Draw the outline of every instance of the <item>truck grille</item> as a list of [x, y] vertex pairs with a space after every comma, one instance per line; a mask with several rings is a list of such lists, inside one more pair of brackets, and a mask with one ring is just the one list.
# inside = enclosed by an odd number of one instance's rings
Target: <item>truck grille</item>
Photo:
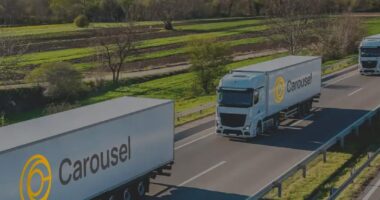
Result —
[[362, 61], [361, 63], [363, 68], [367, 68], [368, 69], [372, 68], [376, 68], [378, 62], [376, 61]]
[[228, 135], [233, 134], [238, 136], [243, 135], [242, 131], [236, 130], [232, 130], [227, 129], [223, 130], [223, 133]]
[[246, 115], [236, 114], [229, 114], [221, 113], [220, 116], [222, 125], [224, 126], [233, 127], [243, 127], [245, 123], [246, 117]]

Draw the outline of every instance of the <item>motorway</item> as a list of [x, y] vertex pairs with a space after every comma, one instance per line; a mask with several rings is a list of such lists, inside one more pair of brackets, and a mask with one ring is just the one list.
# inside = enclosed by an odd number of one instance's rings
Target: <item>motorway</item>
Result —
[[251, 142], [247, 142], [220, 137], [215, 134], [214, 127], [209, 122], [209, 126], [177, 141], [175, 145], [175, 164], [170, 177], [160, 177], [153, 181], [148, 199], [155, 200], [167, 199], [174, 200], [214, 199], [219, 200], [246, 200], [283, 173], [352, 123], [368, 112], [379, 106], [380, 102], [380, 77], [363, 77], [355, 71], [334, 78], [324, 83], [321, 100], [313, 106], [314, 112], [303, 119], [293, 119], [285, 121], [278, 131], [257, 137]]

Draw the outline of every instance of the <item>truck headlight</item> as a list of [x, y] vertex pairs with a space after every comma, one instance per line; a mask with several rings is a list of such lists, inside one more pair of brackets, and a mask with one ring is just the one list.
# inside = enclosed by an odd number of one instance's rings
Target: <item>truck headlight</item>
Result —
[[243, 130], [245, 131], [249, 131], [250, 130], [250, 126], [246, 126]]

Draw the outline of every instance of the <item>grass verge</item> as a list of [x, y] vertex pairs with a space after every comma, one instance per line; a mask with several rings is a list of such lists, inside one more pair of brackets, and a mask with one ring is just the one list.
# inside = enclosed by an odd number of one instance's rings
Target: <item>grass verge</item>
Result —
[[[371, 164], [371, 166], [367, 168], [355, 179], [353, 184], [346, 188], [337, 199], [339, 200], [356, 199], [358, 198], [365, 189], [365, 188], [376, 176], [379, 172], [380, 168], [380, 156], [377, 156]], [[362, 162], [364, 162], [365, 158], [364, 157]]]
[[[303, 179], [301, 172], [298, 172], [287, 180], [283, 182], [283, 196], [280, 198], [277, 197], [277, 191], [272, 191], [265, 197], [268, 199], [285, 199], [289, 200], [306, 199], [327, 199], [332, 188], [338, 188], [344, 181], [348, 179], [353, 168], [357, 168], [365, 162], [367, 158], [366, 159], [367, 152], [376, 149], [380, 146], [380, 136], [375, 134], [368, 129], [364, 129], [362, 133], [359, 137], [355, 136], [351, 136], [346, 142], [346, 146], [342, 150], [338, 145], [329, 150], [327, 154], [327, 161], [325, 164], [321, 156], [311, 162], [308, 166], [307, 177]], [[358, 193], [351, 189], [346, 189], [347, 192], [342, 194], [340, 199], [354, 199]], [[364, 182], [363, 179], [356, 179], [355, 183], [349, 187], [360, 188], [360, 184], [355, 184], [357, 183]]]
[[347, 66], [351, 66], [357, 64], [358, 60], [358, 56], [356, 55], [350, 55], [340, 59], [336, 60], [332, 60], [324, 63], [322, 69], [322, 73], [325, 75], [327, 75], [343, 69], [347, 67]]

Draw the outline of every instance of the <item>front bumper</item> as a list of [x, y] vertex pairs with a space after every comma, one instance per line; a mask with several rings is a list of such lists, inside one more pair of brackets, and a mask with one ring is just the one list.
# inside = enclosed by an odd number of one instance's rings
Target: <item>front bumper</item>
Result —
[[380, 70], [376, 68], [372, 69], [361, 68], [360, 70], [360, 74], [365, 75], [380, 75]]
[[243, 127], [238, 128], [222, 127], [218, 127], [216, 131], [217, 133], [218, 134], [225, 137], [230, 137], [247, 138], [251, 138], [253, 137], [251, 132]]

